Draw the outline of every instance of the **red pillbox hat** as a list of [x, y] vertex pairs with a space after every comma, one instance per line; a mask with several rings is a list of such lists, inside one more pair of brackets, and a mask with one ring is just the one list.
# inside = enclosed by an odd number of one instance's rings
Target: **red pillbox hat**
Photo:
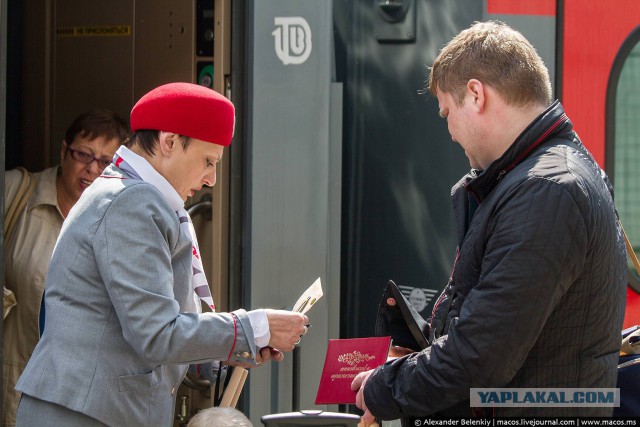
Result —
[[130, 117], [130, 123], [132, 131], [143, 130], [156, 130], [175, 133], [208, 142], [224, 146], [231, 145], [235, 122], [234, 106], [228, 99], [213, 90], [197, 84], [179, 82], [166, 84], [158, 87], [145, 94], [133, 107]]

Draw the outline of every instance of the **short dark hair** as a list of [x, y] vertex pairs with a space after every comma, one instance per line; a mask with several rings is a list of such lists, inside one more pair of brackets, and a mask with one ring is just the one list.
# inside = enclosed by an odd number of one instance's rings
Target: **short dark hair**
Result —
[[130, 134], [128, 123], [116, 113], [110, 110], [104, 109], [96, 109], [83, 113], [75, 118], [66, 130], [65, 141], [70, 146], [78, 136], [91, 140], [103, 136], [108, 140], [117, 139], [121, 145], [127, 140]]
[[[130, 138], [126, 141], [125, 145], [129, 148], [137, 144], [149, 155], [154, 155], [159, 139], [160, 130], [150, 130], [142, 129], [144, 130], [139, 130], [133, 133]], [[186, 150], [191, 141], [190, 137], [179, 135], [184, 150]]]

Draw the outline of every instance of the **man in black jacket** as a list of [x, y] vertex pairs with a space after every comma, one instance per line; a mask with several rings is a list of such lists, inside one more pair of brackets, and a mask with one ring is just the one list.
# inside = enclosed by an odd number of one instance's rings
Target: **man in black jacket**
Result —
[[[552, 102], [549, 73], [533, 47], [520, 33], [500, 22], [481, 22], [461, 32], [439, 53], [430, 72], [429, 91], [438, 98], [440, 115], [446, 119], [452, 139], [463, 147], [473, 169], [452, 188], [452, 200], [458, 232], [457, 254], [451, 278], [435, 306], [429, 324], [431, 345], [423, 351], [390, 361], [375, 370], [357, 375], [351, 387], [357, 391], [357, 406], [365, 411], [363, 420], [440, 416], [471, 416], [470, 399], [471, 388], [549, 389], [554, 388], [614, 388], [625, 300], [626, 266], [625, 249], [607, 178], [577, 136], [559, 101]], [[497, 406], [472, 412], [498, 416], [542, 416], [611, 415], [612, 407]]]

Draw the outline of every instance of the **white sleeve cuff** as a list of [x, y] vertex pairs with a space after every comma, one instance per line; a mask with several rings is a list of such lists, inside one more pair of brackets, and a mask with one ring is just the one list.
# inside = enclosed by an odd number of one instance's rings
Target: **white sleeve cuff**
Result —
[[269, 325], [265, 309], [259, 309], [257, 310], [253, 310], [248, 312], [248, 314], [254, 334], [255, 344], [259, 348], [267, 347], [270, 340], [270, 334]]

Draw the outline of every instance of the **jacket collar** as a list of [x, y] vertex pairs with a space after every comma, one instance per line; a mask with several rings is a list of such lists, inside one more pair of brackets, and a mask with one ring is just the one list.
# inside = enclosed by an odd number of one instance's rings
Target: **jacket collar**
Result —
[[[40, 205], [50, 205], [56, 207], [60, 213], [60, 210], [57, 199], [57, 190], [56, 183], [59, 170], [59, 166], [54, 166], [39, 173], [40, 176], [37, 179], [37, 183], [32, 197], [27, 206], [27, 210], [30, 210]], [[37, 174], [32, 174], [32, 179], [36, 179]]]
[[573, 126], [560, 103], [557, 99], [527, 127], [501, 157], [494, 161], [483, 173], [479, 174], [473, 170], [470, 179], [464, 185], [467, 191], [474, 195], [479, 203], [489, 194], [502, 178], [531, 154], [534, 150], [545, 142], [563, 133], [572, 132]]
[[[114, 158], [114, 165], [119, 166], [120, 162], [116, 160], [118, 157], [122, 158], [139, 177], [142, 180], [153, 185], [161, 192], [174, 211], [184, 208], [184, 202], [178, 193], [173, 187], [146, 159], [132, 151], [123, 145], [118, 149]], [[132, 175], [128, 170], [123, 170], [130, 175]]]

